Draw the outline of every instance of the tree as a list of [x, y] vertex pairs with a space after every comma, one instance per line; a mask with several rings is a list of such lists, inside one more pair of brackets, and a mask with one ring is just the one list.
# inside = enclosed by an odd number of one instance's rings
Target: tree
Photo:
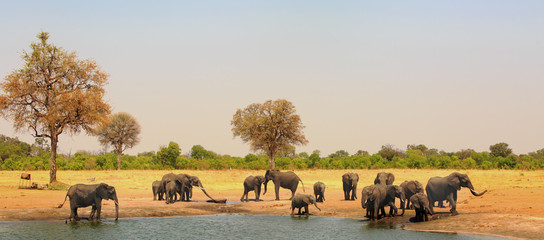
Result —
[[269, 100], [262, 104], [256, 103], [250, 105], [243, 109], [238, 109], [234, 115], [231, 124], [233, 126], [232, 130], [234, 137], [239, 136], [245, 143], [249, 142], [252, 151], [263, 151], [269, 156], [270, 169], [275, 169], [275, 159], [277, 151], [285, 151], [294, 145], [303, 145], [308, 142], [302, 130], [304, 127], [298, 114], [296, 114], [295, 108], [291, 102], [283, 99], [279, 99], [274, 101]]
[[214, 152], [206, 150], [203, 146], [199, 145], [195, 145], [191, 148], [190, 156], [194, 159], [213, 159], [217, 157], [217, 153], [216, 155]]
[[127, 149], [133, 147], [139, 143], [139, 138], [138, 136], [141, 132], [141, 128], [138, 122], [134, 117], [127, 113], [116, 113], [108, 118], [105, 122], [99, 125], [94, 134], [98, 137], [100, 144], [106, 146], [111, 145], [117, 155], [117, 170], [120, 170], [121, 166], [121, 157], [123, 152]]
[[23, 51], [22, 58], [25, 63], [24, 67], [9, 74], [0, 86], [4, 94], [0, 95], [0, 112], [4, 118], [13, 120], [15, 130], [30, 130], [33, 137], [44, 137], [50, 139], [50, 183], [56, 181], [56, 160], [59, 135], [65, 132], [76, 134], [83, 130], [91, 134], [94, 126], [104, 120], [110, 112], [110, 107], [103, 99], [105, 92], [104, 87], [107, 82], [108, 75], [101, 70], [94, 60], [79, 60], [74, 52], [69, 52], [47, 42], [50, 35], [46, 32], [42, 32], [37, 35], [40, 42], [31, 44], [31, 53]]
[[392, 145], [390, 144], [385, 144], [387, 145], [382, 145], [381, 150], [377, 153], [380, 155], [384, 158], [390, 161], [395, 157], [403, 157], [404, 155], [404, 154], [401, 150], [397, 149]]
[[503, 142], [502, 142], [490, 146], [489, 149], [490, 149], [490, 153], [492, 156], [499, 157], [506, 157], [512, 153], [512, 149], [508, 148], [508, 144]]
[[180, 156], [181, 150], [178, 144], [174, 142], [170, 141], [167, 147], [163, 146], [161, 146], [159, 151], [157, 152], [156, 157], [159, 162], [163, 167], [167, 166], [174, 167], [175, 165], [176, 159]]

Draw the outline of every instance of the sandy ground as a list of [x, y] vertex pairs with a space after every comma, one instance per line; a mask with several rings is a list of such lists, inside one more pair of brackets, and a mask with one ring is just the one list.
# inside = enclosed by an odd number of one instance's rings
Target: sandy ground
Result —
[[[435, 208], [437, 214], [433, 215], [433, 220], [425, 223], [414, 223], [409, 220], [415, 215], [413, 210], [407, 210], [405, 216], [380, 220], [401, 224], [404, 229], [411, 230], [487, 234], [532, 239], [541, 239], [544, 228], [544, 171], [467, 170], [459, 172], [467, 173], [471, 179], [476, 191], [489, 190], [483, 197], [473, 197], [468, 189], [462, 189], [458, 194], [458, 207], [459, 215], [451, 216], [448, 208]], [[168, 205], [161, 201], [153, 201], [151, 187], [151, 183], [170, 171], [58, 171], [57, 176], [58, 180], [69, 185], [80, 183], [91, 184], [103, 182], [115, 186], [118, 194], [120, 205], [120, 218], [179, 216], [238, 213], [239, 214], [290, 215], [290, 190], [280, 189], [280, 201], [275, 201], [273, 183], [269, 182], [269, 192], [260, 198], [265, 201], [239, 202], [243, 191], [242, 181], [249, 175], [264, 175], [265, 171], [226, 170], [222, 171], [172, 171], [176, 173], [185, 173], [198, 176], [211, 196], [215, 198], [227, 198], [227, 204], [207, 203], [208, 198], [196, 188], [191, 202], [178, 202]], [[45, 220], [65, 220], [69, 215], [69, 202], [62, 209], [56, 208], [64, 199], [66, 191], [18, 189], [21, 172], [9, 171], [0, 171], [0, 221]], [[328, 216], [365, 219], [359, 200], [353, 201], [343, 201], [341, 176], [348, 170], [308, 170], [295, 172], [304, 182], [306, 193], [313, 194], [313, 184], [319, 180], [328, 185], [325, 194], [326, 202], [318, 204], [322, 212], [311, 206], [310, 211], [314, 216]], [[417, 180], [425, 184], [430, 177], [449, 175], [453, 170], [406, 170], [393, 169], [384, 171], [395, 173], [397, 186], [405, 180]], [[364, 186], [372, 184], [377, 173], [385, 170], [354, 170], [360, 177], [358, 188], [358, 196]], [[103, 201], [102, 218], [110, 219], [114, 217], [114, 203], [110, 201]], [[32, 181], [43, 185], [48, 182], [48, 171], [32, 171]], [[79, 211], [79, 216], [87, 216], [91, 208], [86, 208]], [[249, 198], [254, 200], [254, 192], [249, 192]], [[303, 192], [300, 183], [297, 192]]]

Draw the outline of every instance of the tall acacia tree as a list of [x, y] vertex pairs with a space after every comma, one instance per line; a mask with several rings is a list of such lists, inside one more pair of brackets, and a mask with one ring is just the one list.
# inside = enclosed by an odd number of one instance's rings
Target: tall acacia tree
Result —
[[105, 146], [109, 145], [113, 146], [114, 150], [117, 155], [117, 170], [120, 170], [122, 153], [127, 149], [133, 147], [139, 143], [139, 138], [138, 136], [141, 132], [141, 128], [138, 122], [134, 117], [127, 113], [117, 113], [109, 117], [107, 121], [103, 123], [97, 128], [95, 133], [98, 137], [100, 143]]
[[40, 42], [30, 44], [31, 52], [23, 51], [22, 58], [25, 63], [23, 68], [14, 71], [5, 77], [5, 81], [0, 84], [3, 93], [0, 96], [0, 112], [4, 118], [13, 120], [15, 130], [29, 130], [34, 137], [50, 139], [50, 183], [56, 181], [56, 160], [59, 135], [65, 132], [76, 134], [83, 130], [91, 134], [94, 126], [102, 121], [110, 112], [110, 106], [103, 99], [105, 92], [104, 87], [107, 82], [108, 75], [101, 70], [94, 60], [79, 60], [74, 52], [69, 52], [47, 42], [49, 35], [46, 31], [36, 35]]
[[268, 155], [271, 169], [275, 169], [275, 159], [277, 151], [285, 151], [294, 145], [304, 145], [308, 143], [302, 130], [304, 127], [298, 114], [296, 114], [295, 108], [291, 102], [283, 99], [273, 100], [269, 100], [262, 104], [256, 103], [250, 105], [243, 109], [238, 109], [234, 115], [231, 124], [233, 126], [232, 131], [235, 137], [239, 136], [245, 143], [249, 142], [252, 151], [263, 151]]

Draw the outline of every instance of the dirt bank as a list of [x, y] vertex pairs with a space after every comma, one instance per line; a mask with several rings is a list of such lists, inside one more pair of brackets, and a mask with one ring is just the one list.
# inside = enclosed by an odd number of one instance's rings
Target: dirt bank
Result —
[[[434, 209], [440, 213], [433, 216], [433, 221], [422, 223], [413, 223], [409, 221], [415, 212], [407, 210], [405, 216], [384, 220], [402, 224], [406, 230], [460, 232], [508, 236], [519, 238], [540, 239], [544, 224], [544, 171], [490, 171], [468, 170], [463, 172], [469, 175], [477, 191], [489, 190], [483, 197], [473, 197], [467, 189], [462, 189], [458, 194], [458, 210], [460, 214], [456, 216], [450, 216], [448, 208]], [[201, 191], [195, 189], [192, 202], [178, 202], [168, 205], [161, 201], [152, 201], [151, 182], [171, 171], [61, 171], [57, 172], [58, 180], [68, 184], [105, 182], [116, 187], [120, 204], [120, 218], [179, 216], [238, 213], [249, 214], [290, 215], [289, 190], [280, 189], [280, 201], [274, 201], [273, 183], [269, 182], [269, 192], [262, 197], [263, 202], [238, 202], [243, 192], [242, 181], [249, 175], [264, 175], [264, 171], [226, 170], [228, 171], [173, 171], [199, 176], [207, 190], [214, 198], [227, 198], [227, 204], [206, 203], [207, 198]], [[0, 221], [37, 220], [65, 220], [69, 215], [69, 203], [60, 209], [56, 208], [64, 199], [66, 191], [34, 190], [18, 189], [20, 172], [2, 171], [0, 177]], [[303, 179], [306, 193], [312, 193], [313, 182], [321, 181], [328, 185], [325, 194], [326, 201], [319, 205], [323, 211], [311, 207], [310, 212], [317, 216], [328, 216], [364, 219], [360, 201], [344, 201], [340, 176], [347, 171], [341, 170], [308, 170], [295, 172]], [[417, 180], [425, 184], [431, 176], [445, 176], [453, 171], [447, 170], [401, 170], [393, 169], [385, 171], [393, 172], [396, 177], [395, 184], [399, 184], [405, 180]], [[378, 170], [354, 170], [360, 177], [358, 192], [365, 186], [371, 184]], [[104, 201], [102, 217], [109, 218], [114, 217], [114, 205], [112, 201]], [[31, 172], [32, 180], [41, 184], [48, 181], [48, 171]], [[89, 215], [90, 209], [80, 209], [79, 216]], [[251, 191], [249, 199], [254, 199], [254, 195]], [[297, 192], [303, 192], [300, 184]]]

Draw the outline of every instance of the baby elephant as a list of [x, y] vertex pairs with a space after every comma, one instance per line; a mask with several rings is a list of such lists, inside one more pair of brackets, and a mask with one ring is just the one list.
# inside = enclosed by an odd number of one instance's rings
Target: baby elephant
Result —
[[430, 211], [428, 198], [425, 194], [421, 193], [416, 193], [418, 194], [415, 194], [410, 197], [410, 201], [412, 204], [415, 210], [416, 216], [415, 215], [415, 220], [419, 222], [422, 221], [429, 221], [428, 216], [428, 214], [432, 215], [433, 213], [431, 209]]
[[295, 208], [298, 208], [298, 215], [301, 215], [301, 208], [304, 207], [305, 209], [304, 215], [308, 216], [310, 215], [308, 208], [308, 205], [313, 204], [314, 204], [317, 209], [321, 211], [321, 209], [317, 206], [315, 197], [311, 195], [305, 194], [298, 194], [293, 197], [291, 209], [292, 209], [291, 216], [293, 216]]
[[[255, 201], [263, 201], [260, 198], [261, 189], [261, 185], [265, 182], [265, 177], [263, 176], [248, 176], [245, 180], [243, 184], [244, 186], [244, 192], [240, 200], [241, 201], [248, 201], [248, 194], [250, 191], [254, 191], [255, 195]], [[265, 192], [263, 193], [266, 193], [266, 185], [264, 185], [265, 187]]]
[[325, 185], [323, 182], [316, 182], [313, 187], [314, 189], [314, 194], [317, 202], [323, 202], [325, 199], [324, 194], [326, 186]]

